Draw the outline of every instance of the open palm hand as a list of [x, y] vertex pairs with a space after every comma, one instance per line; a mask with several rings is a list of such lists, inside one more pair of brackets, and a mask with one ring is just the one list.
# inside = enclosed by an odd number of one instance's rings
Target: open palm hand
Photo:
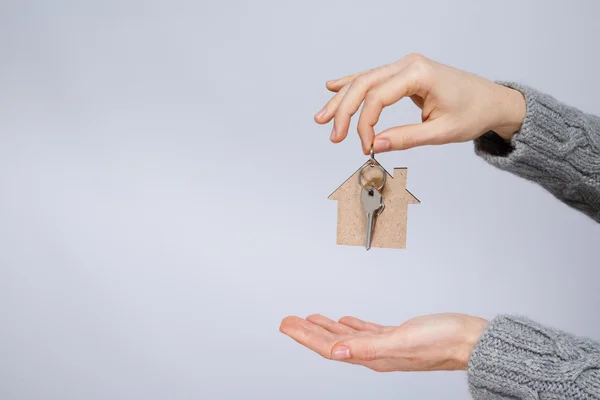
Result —
[[418, 317], [405, 322], [399, 326], [385, 326], [368, 322], [352, 317], [343, 317], [337, 322], [318, 314], [312, 315], [304, 319], [293, 316], [286, 317], [281, 323], [280, 331], [306, 347], [326, 358], [364, 366], [378, 372], [405, 371], [465, 370], [472, 351], [488, 322], [481, 318], [460, 314], [445, 313]]

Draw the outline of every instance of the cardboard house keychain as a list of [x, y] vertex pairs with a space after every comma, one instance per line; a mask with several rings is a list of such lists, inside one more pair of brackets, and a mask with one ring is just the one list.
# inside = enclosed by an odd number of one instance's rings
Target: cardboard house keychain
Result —
[[394, 168], [392, 177], [375, 159], [373, 149], [371, 149], [370, 159], [364, 164], [327, 198], [338, 201], [337, 208], [337, 245], [365, 246], [368, 251], [371, 247], [402, 249], [406, 249], [407, 214], [409, 204], [420, 204], [419, 200], [406, 189], [407, 168]]

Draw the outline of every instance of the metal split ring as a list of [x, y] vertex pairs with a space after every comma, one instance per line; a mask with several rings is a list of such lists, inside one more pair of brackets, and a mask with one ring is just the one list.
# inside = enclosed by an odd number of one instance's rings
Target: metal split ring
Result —
[[363, 171], [367, 166], [372, 167], [373, 167], [377, 166], [381, 171], [383, 176], [382, 181], [380, 185], [377, 189], [380, 193], [381, 192], [386, 182], [386, 172], [381, 165], [375, 163], [374, 153], [374, 149], [372, 145], [371, 147], [370, 152], [370, 160], [367, 164], [363, 165], [359, 171], [358, 176], [358, 180], [361, 187], [361, 188], [366, 189], [362, 181], [362, 177]]

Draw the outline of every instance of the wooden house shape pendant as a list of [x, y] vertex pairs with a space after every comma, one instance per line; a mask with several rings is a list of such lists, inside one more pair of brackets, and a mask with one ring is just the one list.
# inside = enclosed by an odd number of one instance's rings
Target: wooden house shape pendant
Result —
[[[328, 199], [337, 201], [337, 245], [364, 246], [367, 230], [367, 220], [365, 210], [361, 200], [361, 194], [362, 188], [358, 178], [362, 170], [362, 180], [374, 182], [376, 186], [382, 179], [382, 171], [387, 177], [381, 193], [384, 201], [383, 211], [377, 216], [372, 234], [371, 247], [380, 248], [406, 249], [407, 216], [409, 204], [420, 204], [419, 200], [406, 189], [407, 173], [407, 168], [394, 168], [393, 177], [373, 158], [363, 165], [328, 197]], [[362, 167], [370, 163], [380, 168]]]

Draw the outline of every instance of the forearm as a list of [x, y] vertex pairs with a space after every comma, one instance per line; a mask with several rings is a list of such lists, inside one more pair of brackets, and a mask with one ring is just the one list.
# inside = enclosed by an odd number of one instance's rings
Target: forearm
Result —
[[580, 111], [559, 102], [552, 97], [525, 86], [504, 82], [505, 86], [513, 88], [522, 93], [526, 101], [526, 114], [522, 125], [516, 134], [511, 137], [499, 132], [508, 142], [491, 131], [474, 141], [476, 153], [492, 165], [539, 184], [565, 203], [581, 211], [600, 223], [600, 118]]
[[578, 337], [545, 327], [525, 318], [504, 316], [500, 316], [491, 321], [472, 353], [468, 367], [469, 384], [471, 393], [474, 399], [573, 399], [600, 399], [600, 345], [588, 339]]

